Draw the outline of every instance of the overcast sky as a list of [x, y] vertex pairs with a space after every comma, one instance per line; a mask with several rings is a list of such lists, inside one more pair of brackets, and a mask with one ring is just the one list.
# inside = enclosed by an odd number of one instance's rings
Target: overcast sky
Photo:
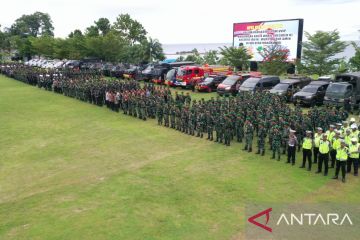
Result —
[[107, 17], [112, 23], [120, 13], [128, 13], [134, 18], [142, 23], [151, 37], [159, 39], [163, 43], [223, 43], [232, 42], [232, 23], [237, 22], [242, 22], [296, 18], [304, 18], [304, 30], [311, 33], [317, 30], [327, 30], [339, 29], [343, 40], [359, 40], [360, 20], [359, 16], [360, 0], [248, 0], [221, 0], [217, 1], [189, 0], [59, 0], [10, 0], [1, 2], [0, 25], [9, 27], [15, 20], [23, 14], [28, 14], [38, 11], [49, 13], [53, 21], [56, 37], [66, 37], [74, 28], [83, 30], [100, 17]]

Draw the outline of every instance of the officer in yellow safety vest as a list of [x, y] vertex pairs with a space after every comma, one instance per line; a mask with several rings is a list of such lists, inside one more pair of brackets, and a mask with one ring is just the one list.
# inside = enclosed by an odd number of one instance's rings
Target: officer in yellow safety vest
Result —
[[318, 126], [317, 131], [314, 135], [314, 146], [313, 151], [314, 159], [314, 163], [317, 163], [318, 158], [319, 148], [320, 140], [322, 139], [323, 131], [323, 130], [320, 126], [319, 128]]
[[307, 159], [308, 161], [308, 169], [306, 170], [310, 171], [311, 170], [312, 162], [312, 154], [313, 140], [311, 137], [311, 131], [306, 131], [306, 136], [303, 140], [302, 149], [303, 147], [303, 163], [301, 167], [299, 168], [305, 168], [306, 162]]
[[331, 147], [330, 143], [327, 139], [327, 135], [325, 134], [323, 134], [319, 144], [319, 156], [318, 167], [318, 171], [315, 173], [321, 173], [322, 171], [322, 166], [324, 162], [324, 176], [327, 176], [328, 172], [328, 167], [329, 157], [330, 147]]
[[351, 135], [351, 131], [350, 129], [346, 129], [346, 132], [344, 138], [347, 148], [351, 143], [351, 139], [352, 139]]
[[340, 132], [340, 135], [343, 135], [344, 133], [342, 130], [342, 124], [340, 123], [336, 123], [336, 129], [334, 129]]
[[351, 134], [351, 138], [355, 138], [359, 140], [359, 133], [358, 128], [356, 124], [352, 124], [354, 125], [351, 125], [351, 130], [352, 130]]
[[350, 173], [352, 165], [354, 166], [354, 176], [358, 176], [359, 159], [360, 145], [357, 138], [353, 138], [351, 139], [351, 143], [349, 146], [349, 157], [347, 161], [347, 173]]
[[330, 130], [326, 131], [327, 139], [331, 144], [332, 142], [332, 140], [335, 135], [334, 127], [335, 127], [334, 125], [330, 125], [329, 128], [329, 129]]
[[347, 129], [350, 129], [348, 121], [343, 121], [342, 124], [343, 124], [341, 128], [342, 133], [345, 134]]
[[330, 168], [334, 168], [336, 159], [336, 152], [337, 150], [340, 146], [340, 131], [339, 133], [336, 129], [335, 131], [335, 135], [332, 139], [331, 144], [331, 149], [330, 154], [331, 160], [331, 164]]
[[353, 124], [354, 125], [356, 121], [354, 117], [353, 117], [350, 119], [350, 123], [349, 125], [351, 128]]
[[335, 177], [334, 175], [333, 179], [338, 179], [338, 177], [340, 169], [341, 167], [342, 177], [342, 182], [345, 182], [346, 169], [346, 163], [348, 159], [348, 155], [349, 153], [344, 140], [342, 138], [340, 142], [341, 143], [339, 148], [337, 149], [336, 158], [336, 166]]

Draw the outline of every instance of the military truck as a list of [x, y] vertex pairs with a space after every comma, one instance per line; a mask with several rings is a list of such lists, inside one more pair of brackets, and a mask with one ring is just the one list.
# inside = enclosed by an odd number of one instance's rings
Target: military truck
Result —
[[360, 102], [360, 72], [355, 72], [351, 73], [340, 74], [336, 75], [334, 82], [329, 85], [326, 92], [324, 99], [324, 104], [327, 105], [336, 106], [341, 107], [348, 103], [357, 104]]

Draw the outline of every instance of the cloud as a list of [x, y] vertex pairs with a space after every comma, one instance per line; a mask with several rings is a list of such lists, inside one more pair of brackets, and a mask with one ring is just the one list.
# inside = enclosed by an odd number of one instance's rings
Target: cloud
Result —
[[298, 4], [309, 4], [313, 5], [320, 4], [343, 4], [355, 2], [358, 2], [358, 0], [293, 0]]

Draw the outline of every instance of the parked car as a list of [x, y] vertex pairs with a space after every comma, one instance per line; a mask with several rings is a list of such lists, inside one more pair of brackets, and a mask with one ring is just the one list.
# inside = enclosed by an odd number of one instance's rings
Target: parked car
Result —
[[97, 70], [98, 71], [102, 69], [103, 65], [101, 62], [92, 62], [94, 63], [90, 64], [89, 69], [92, 70]]
[[123, 78], [123, 75], [126, 69], [122, 64], [117, 64], [119, 65], [115, 65], [111, 70], [110, 73], [111, 77], [122, 78]]
[[311, 82], [311, 79], [309, 78], [306, 78], [302, 79], [290, 79], [280, 80], [280, 83], [279, 83], [273, 87], [270, 91], [270, 93], [278, 95], [282, 97], [285, 97], [287, 101], [291, 101], [293, 97], [294, 94], [299, 91], [305, 86]]
[[124, 72], [123, 77], [126, 79], [138, 79], [139, 76], [142, 70], [141, 67], [137, 66], [133, 65], [135, 66], [130, 66], [130, 68], [127, 68]]
[[111, 69], [114, 67], [113, 64], [109, 63], [105, 63], [107, 64], [103, 64], [101, 70], [103, 75], [109, 77], [111, 76]]
[[146, 81], [150, 81], [152, 78], [152, 72], [155, 66], [154, 64], [149, 64], [145, 69], [141, 71], [141, 74], [142, 80]]
[[217, 89], [217, 93], [221, 96], [226, 95], [224, 96], [232, 95], [236, 95], [242, 82], [250, 77], [250, 74], [244, 74], [242, 75], [231, 75], [226, 78], [222, 83], [218, 85]]
[[329, 82], [325, 81], [320, 81], [316, 80], [311, 82], [307, 85], [301, 90], [295, 94], [294, 93], [293, 99], [294, 105], [300, 104], [310, 106], [319, 105], [323, 104], [325, 94], [327, 89], [329, 85]]
[[219, 84], [223, 82], [226, 78], [228, 76], [224, 75], [215, 75], [211, 76], [210, 74], [210, 76], [206, 78], [196, 85], [195, 89], [199, 91], [200, 92], [211, 92], [216, 90]]
[[333, 76], [321, 76], [317, 79], [320, 81], [330, 81], [328, 82], [335, 80], [331, 77]]
[[60, 61], [62, 60], [58, 61], [54, 64], [54, 68], [59, 69], [63, 68], [63, 67], [65, 63], [65, 61]]
[[258, 90], [268, 90], [272, 88], [280, 82], [280, 78], [277, 76], [264, 76], [260, 77], [252, 77], [248, 79], [242, 83], [239, 89], [239, 92], [248, 91], [254, 92]]
[[65, 69], [66, 68], [71, 68], [69, 69], [75, 68], [79, 68], [81, 63], [80, 61], [76, 60], [70, 60], [68, 61], [64, 64]]

